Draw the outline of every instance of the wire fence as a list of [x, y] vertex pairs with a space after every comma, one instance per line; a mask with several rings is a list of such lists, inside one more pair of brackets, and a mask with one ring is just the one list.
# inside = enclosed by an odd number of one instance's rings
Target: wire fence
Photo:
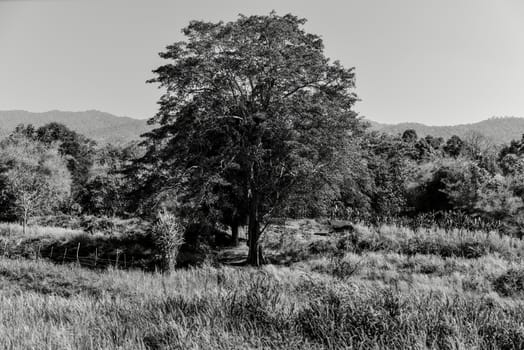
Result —
[[[40, 245], [31, 251], [21, 252], [17, 249], [10, 248], [6, 240], [3, 247], [0, 247], [2, 256], [6, 258], [12, 258], [24, 256], [37, 260], [43, 259], [62, 264], [73, 263], [83, 267], [95, 268], [103, 268], [112, 267], [116, 269], [126, 269], [134, 267], [144, 267], [145, 255], [137, 256], [132, 254], [128, 254], [124, 249], [118, 249], [112, 254], [108, 254], [100, 255], [100, 251], [97, 247], [90, 254], [81, 256], [81, 243], [77, 245], [76, 249], [72, 249], [67, 247], [44, 247]], [[150, 261], [154, 260], [154, 256], [150, 256]], [[107, 255], [114, 255], [112, 257]]]

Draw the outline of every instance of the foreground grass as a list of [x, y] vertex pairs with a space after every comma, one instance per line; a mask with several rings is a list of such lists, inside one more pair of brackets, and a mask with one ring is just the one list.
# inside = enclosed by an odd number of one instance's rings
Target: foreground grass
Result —
[[[469, 232], [417, 231], [390, 226], [375, 229], [359, 226], [353, 232], [317, 237], [309, 229], [296, 225], [296, 230], [272, 230], [264, 242], [268, 256], [275, 264], [258, 269], [206, 264], [165, 275], [137, 270], [91, 270], [74, 265], [56, 265], [46, 261], [0, 258], [0, 348], [11, 349], [333, 349], [524, 349], [524, 269], [522, 265], [523, 245], [521, 241], [495, 235]], [[42, 228], [24, 238], [0, 225], [0, 238], [16, 247], [27, 247], [32, 242], [75, 242], [80, 239], [100, 243], [104, 236], [92, 236], [74, 231], [58, 231]]]
[[389, 284], [384, 280], [370, 280], [363, 278], [341, 278], [297, 268], [268, 266], [260, 270], [248, 268], [212, 267], [208, 266], [178, 271], [169, 275], [150, 274], [142, 272], [109, 270], [99, 273], [72, 266], [58, 266], [43, 262], [0, 260], [0, 344], [0, 348], [23, 349], [250, 349], [270, 348], [291, 349], [351, 348], [380, 349], [518, 349], [524, 348], [524, 305], [520, 299], [506, 298], [490, 291], [465, 294], [447, 290], [421, 288], [415, 284], [408, 286]]

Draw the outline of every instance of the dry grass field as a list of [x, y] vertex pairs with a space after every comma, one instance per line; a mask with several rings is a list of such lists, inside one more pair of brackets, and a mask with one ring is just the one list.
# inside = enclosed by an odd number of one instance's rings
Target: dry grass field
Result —
[[[358, 225], [350, 232], [315, 235], [324, 228], [313, 221], [300, 221], [271, 229], [263, 239], [270, 264], [260, 269], [225, 265], [216, 259], [197, 267], [178, 270], [170, 274], [118, 269], [92, 270], [72, 264], [54, 264], [43, 259], [0, 258], [0, 348], [8, 349], [372, 349], [524, 349], [524, 270], [522, 266], [523, 242], [494, 234], [437, 230], [413, 230], [388, 225], [377, 229]], [[58, 231], [61, 240], [68, 234]], [[53, 234], [43, 230], [39, 236]], [[230, 252], [242, 253], [241, 248]]]

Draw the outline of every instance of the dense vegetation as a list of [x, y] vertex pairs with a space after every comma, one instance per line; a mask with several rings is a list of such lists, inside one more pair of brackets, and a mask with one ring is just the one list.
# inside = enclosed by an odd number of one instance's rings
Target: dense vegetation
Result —
[[[524, 227], [524, 138], [497, 146], [478, 133], [445, 138], [419, 134], [411, 128], [395, 136], [374, 131], [353, 111], [355, 71], [325, 57], [321, 37], [304, 32], [302, 18], [271, 15], [243, 17], [228, 23], [191, 22], [183, 31], [188, 41], [173, 43], [160, 55], [168, 62], [154, 71], [152, 81], [166, 91], [159, 101], [159, 111], [141, 142], [123, 145], [99, 144], [59, 123], [17, 126], [0, 144], [0, 217], [9, 223], [0, 224], [0, 277], [5, 286], [1, 293], [4, 337], [0, 341], [5, 348], [35, 348], [45, 344], [49, 348], [273, 348], [486, 349], [521, 349], [524, 345], [522, 306], [524, 286], [522, 231]], [[39, 261], [28, 262], [8, 260], [21, 257]], [[260, 268], [227, 266], [247, 264]]]

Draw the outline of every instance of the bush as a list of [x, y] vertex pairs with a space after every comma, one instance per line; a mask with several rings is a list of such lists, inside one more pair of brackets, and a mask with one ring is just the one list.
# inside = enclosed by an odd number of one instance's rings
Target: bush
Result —
[[29, 224], [33, 225], [49, 227], [57, 227], [69, 229], [81, 229], [81, 221], [79, 217], [71, 215], [63, 214], [59, 214], [57, 215], [53, 215], [33, 217]]
[[346, 279], [352, 276], [358, 272], [360, 268], [360, 263], [358, 262], [355, 263], [351, 261], [344, 259], [340, 257], [333, 257], [327, 265], [320, 265], [313, 268], [313, 270], [322, 273], [327, 273], [337, 278], [342, 279]]
[[107, 217], [85, 216], [81, 216], [80, 226], [84, 231], [88, 233], [103, 232], [111, 232], [115, 229], [115, 225], [112, 219]]
[[152, 235], [155, 245], [159, 251], [162, 268], [165, 271], [172, 271], [176, 266], [177, 257], [181, 246], [184, 242], [184, 228], [178, 220], [173, 214], [166, 212], [161, 212], [152, 228]]
[[308, 244], [308, 252], [313, 255], [327, 254], [331, 254], [337, 252], [336, 242], [332, 240], [315, 240]]
[[524, 269], [510, 269], [500, 276], [493, 281], [493, 287], [500, 295], [510, 297], [508, 296], [524, 295]]
[[87, 215], [82, 215], [77, 226], [87, 233], [93, 234], [96, 233], [102, 233], [107, 235], [118, 234], [144, 234], [148, 229], [149, 223], [138, 218], [124, 219], [116, 217], [110, 217], [104, 216], [100, 217]]

